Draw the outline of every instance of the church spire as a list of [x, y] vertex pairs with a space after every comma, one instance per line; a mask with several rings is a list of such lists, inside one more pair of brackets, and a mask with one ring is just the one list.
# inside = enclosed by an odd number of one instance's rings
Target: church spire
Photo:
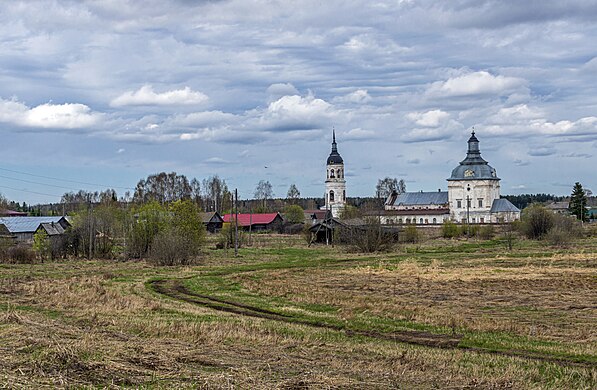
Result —
[[480, 157], [479, 140], [476, 138], [475, 133], [474, 126], [472, 130], [471, 136], [468, 141], [468, 147], [467, 156], [470, 157]]
[[335, 128], [333, 128], [333, 136], [332, 149], [332, 153], [337, 153], [337, 145], [335, 135]]

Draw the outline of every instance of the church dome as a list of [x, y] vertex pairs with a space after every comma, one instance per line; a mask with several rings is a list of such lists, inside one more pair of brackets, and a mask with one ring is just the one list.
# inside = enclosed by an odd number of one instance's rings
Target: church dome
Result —
[[334, 130], [333, 135], [332, 150], [327, 160], [327, 165], [339, 164], [343, 164], [343, 160], [337, 150], [337, 144], [335, 138], [335, 132]]
[[479, 142], [475, 135], [474, 130], [468, 142], [468, 149], [466, 158], [460, 162], [459, 166], [453, 169], [451, 176], [448, 180], [476, 180], [483, 179], [500, 180], [497, 176], [496, 170], [487, 163], [481, 156], [479, 148]]

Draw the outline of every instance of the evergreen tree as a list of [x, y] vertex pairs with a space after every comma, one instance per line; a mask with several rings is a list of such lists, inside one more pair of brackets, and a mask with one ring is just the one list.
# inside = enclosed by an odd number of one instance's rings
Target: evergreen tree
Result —
[[580, 220], [584, 222], [588, 220], [587, 205], [587, 199], [586, 194], [582, 186], [579, 182], [576, 182], [573, 189], [571, 196], [569, 207], [571, 214], [575, 216]]

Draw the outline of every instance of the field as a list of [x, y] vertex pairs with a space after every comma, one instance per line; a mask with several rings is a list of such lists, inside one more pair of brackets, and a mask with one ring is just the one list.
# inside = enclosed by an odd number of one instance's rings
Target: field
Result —
[[307, 247], [300, 239], [286, 236], [259, 237], [251, 248], [241, 248], [238, 258], [230, 251], [206, 249], [200, 264], [192, 267], [154, 267], [142, 261], [64, 261], [30, 265], [0, 264], [0, 387], [16, 388], [93, 387], [302, 389], [309, 388], [388, 388], [597, 389], [597, 239], [583, 239], [570, 248], [551, 248], [544, 243], [520, 240], [510, 252], [502, 241], [478, 241], [438, 240], [398, 247], [394, 252], [370, 255], [351, 253], [342, 247]]

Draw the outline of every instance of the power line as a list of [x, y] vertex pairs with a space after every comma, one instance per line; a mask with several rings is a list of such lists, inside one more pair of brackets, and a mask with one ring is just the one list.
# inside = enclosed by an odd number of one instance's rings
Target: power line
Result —
[[78, 181], [47, 176], [18, 171], [5, 168], [0, 168], [0, 170], [15, 173], [20, 174], [52, 180], [81, 184], [109, 188], [116, 188], [130, 190], [136, 189], [131, 187], [115, 186], [110, 186], [110, 185], [94, 183]]
[[9, 189], [20, 192], [25, 192], [40, 195], [56, 197], [62, 197], [59, 195], [51, 194], [33, 191], [28, 190], [24, 189], [20, 189], [12, 187], [0, 185], [0, 188], [4, 188]]
[[23, 179], [14, 178], [6, 176], [0, 175], [0, 179], [1, 178], [18, 181], [39, 185], [51, 187], [62, 189], [73, 190], [72, 188], [68, 187], [59, 186], [51, 184], [37, 182]]

